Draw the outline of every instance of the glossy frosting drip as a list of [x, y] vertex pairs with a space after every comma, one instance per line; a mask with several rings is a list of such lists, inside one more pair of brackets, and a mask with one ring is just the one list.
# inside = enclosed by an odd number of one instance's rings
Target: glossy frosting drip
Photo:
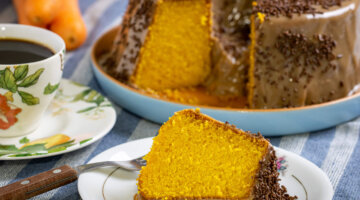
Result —
[[321, 103], [347, 96], [354, 86], [360, 82], [360, 54], [359, 50], [360, 46], [359, 35], [360, 26], [359, 21], [360, 16], [359, 0], [341, 2], [342, 7], [334, 6], [326, 10], [322, 6], [317, 6], [317, 10], [323, 14], [307, 14], [292, 16], [292, 18], [284, 17], [270, 16], [262, 23], [257, 19], [256, 40], [255, 68], [254, 77], [255, 81], [253, 101], [249, 103], [252, 108], [271, 108], [294, 107]]
[[221, 46], [232, 59], [234, 63], [237, 57], [241, 57], [244, 51], [247, 51], [247, 47], [249, 43], [249, 37], [250, 31], [249, 27], [250, 23], [250, 16], [252, 12], [251, 4], [251, 0], [221, 0], [223, 1], [216, 0], [212, 0], [212, 21], [213, 19], [212, 33], [213, 37], [218, 39]]
[[212, 0], [212, 18], [213, 22], [212, 31], [212, 36], [214, 40], [214, 44], [212, 52], [212, 67], [213, 69], [205, 84], [209, 89], [210, 92], [216, 95], [227, 97], [236, 96], [245, 96], [246, 92], [244, 86], [246, 83], [247, 78], [248, 58], [247, 60], [248, 55], [249, 35], [250, 31], [249, 27], [250, 21], [249, 17], [252, 12], [251, 5], [251, 1], [237, 0], [226, 0], [222, 1], [216, 0]]

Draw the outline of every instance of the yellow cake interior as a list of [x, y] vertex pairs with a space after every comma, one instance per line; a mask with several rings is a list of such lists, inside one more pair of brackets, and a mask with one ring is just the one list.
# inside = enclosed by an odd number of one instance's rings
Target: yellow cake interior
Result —
[[140, 194], [146, 199], [198, 198], [216, 198], [235, 199], [246, 198], [250, 196], [254, 186], [255, 176], [258, 171], [260, 166], [259, 161], [262, 160], [268, 149], [269, 143], [264, 139], [260, 139], [249, 134], [214, 120], [193, 110], [184, 110], [177, 113], [172, 117], [160, 128], [158, 136], [154, 138], [154, 142], [150, 152], [146, 157], [147, 162], [147, 166], [142, 169], [138, 181], [138, 189]]
[[149, 28], [149, 32], [144, 45], [141, 49], [139, 62], [136, 68], [135, 74], [131, 77], [131, 81], [140, 88], [149, 88], [154, 90], [158, 90], [187, 87], [195, 86], [203, 82], [210, 72], [210, 51], [211, 49], [209, 17], [210, 13], [209, 9], [210, 3], [206, 0], [199, 0], [195, 1], [185, 0], [172, 1], [166, 0], [159, 0], [156, 8], [152, 24]]
[[[202, 91], [200, 86], [205, 82], [212, 69], [211, 56], [212, 41], [211, 36], [210, 4], [208, 0], [159, 0], [157, 4], [152, 23], [148, 34], [144, 44], [140, 51], [140, 58], [137, 64], [135, 72], [130, 79], [133, 84], [140, 88], [145, 89], [168, 99], [180, 102], [201, 105], [232, 105], [231, 101], [224, 99], [219, 100], [219, 97], [210, 94], [206, 91]], [[251, 16], [251, 32], [249, 37], [251, 41], [249, 48], [249, 61], [250, 65], [248, 70], [247, 97], [237, 97], [237, 99], [242, 98], [234, 107], [242, 107], [246, 104], [251, 107], [254, 83], [255, 53], [256, 38], [255, 35], [255, 22], [256, 18], [264, 18], [258, 14]], [[184, 95], [184, 93], [192, 93], [191, 97]], [[202, 98], [205, 94], [208, 98]], [[232, 96], [230, 99], [236, 98]]]

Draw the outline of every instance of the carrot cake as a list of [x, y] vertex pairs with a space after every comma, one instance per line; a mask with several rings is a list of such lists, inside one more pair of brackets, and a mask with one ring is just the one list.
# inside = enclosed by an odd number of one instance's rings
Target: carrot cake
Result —
[[158, 92], [198, 87], [204, 88], [208, 94], [219, 97], [244, 97], [247, 108], [278, 108], [303, 106], [326, 102], [347, 96], [360, 83], [360, 0], [232, 0], [131, 0], [105, 65], [106, 71], [115, 78], [136, 88]]
[[202, 114], [198, 110], [188, 110], [178, 111], [160, 128], [159, 133], [154, 139], [151, 150], [146, 156], [147, 165], [141, 169], [138, 179], [138, 193], [134, 198], [140, 200], [173, 199], [273, 199], [280, 200], [297, 199], [288, 194], [285, 187], [279, 185], [275, 151], [269, 142], [260, 135], [242, 131], [226, 123], [222, 123]]

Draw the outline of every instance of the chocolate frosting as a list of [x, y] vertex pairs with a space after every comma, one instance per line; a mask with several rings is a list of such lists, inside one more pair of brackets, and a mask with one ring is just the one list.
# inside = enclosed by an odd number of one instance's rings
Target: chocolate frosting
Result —
[[322, 6], [317, 6], [317, 10], [323, 14], [311, 14], [295, 15], [291, 18], [282, 16], [278, 17], [274, 16], [270, 16], [262, 24], [258, 19], [256, 32], [257, 42], [256, 46], [255, 79], [253, 102], [250, 102], [252, 108], [270, 108], [293, 107], [321, 103], [347, 96], [350, 91], [360, 82], [360, 40], [359, 36], [360, 24], [360, 9], [358, 0], [350, 0], [342, 2], [341, 7], [335, 6], [325, 10]]
[[204, 84], [212, 94], [220, 96], [246, 96], [246, 92], [244, 86], [246, 83], [247, 78], [248, 58], [249, 32], [250, 33], [249, 27], [250, 21], [249, 17], [252, 11], [251, 6], [251, 1], [237, 0], [225, 0], [221, 1], [217, 0], [213, 0], [211, 9], [213, 25], [212, 28], [212, 36], [214, 43], [212, 50], [212, 72]]
[[341, 3], [347, 0], [257, 0], [257, 5], [254, 6], [254, 12], [260, 12], [265, 14], [268, 16], [285, 16], [290, 18], [294, 15], [307, 14], [320, 14], [324, 13], [319, 9], [319, 5], [320, 6], [325, 9], [335, 6], [341, 6]]
[[128, 6], [127, 10], [124, 16], [121, 24], [118, 29], [118, 33], [116, 38], [115, 38], [113, 47], [106, 61], [103, 65], [108, 73], [112, 76], [124, 82], [129, 83], [129, 78], [134, 72], [138, 61], [140, 50], [144, 43], [148, 32], [148, 28], [152, 21], [154, 12], [157, 0], [130, 0]]

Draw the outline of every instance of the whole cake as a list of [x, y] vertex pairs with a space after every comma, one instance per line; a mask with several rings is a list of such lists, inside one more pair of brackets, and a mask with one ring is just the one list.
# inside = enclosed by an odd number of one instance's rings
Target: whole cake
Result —
[[[182, 90], [186, 88], [202, 88], [207, 94], [227, 100], [240, 97], [246, 99], [245, 104], [247, 108], [274, 108], [295, 107], [326, 102], [347, 96], [360, 83], [360, 0], [195, 0], [130, 0], [129, 5], [110, 54], [104, 65], [108, 73], [118, 79], [136, 88], [158, 92]], [[175, 92], [164, 92], [171, 96]]]
[[138, 193], [134, 198], [139, 200], [176, 199], [253, 199], [285, 200], [297, 198], [288, 195], [284, 186], [279, 186], [275, 152], [270, 143], [261, 136], [242, 131], [228, 124], [224, 124], [194, 110], [184, 110], [176, 113], [160, 128], [159, 133], [154, 139], [151, 150], [146, 156], [147, 165], [143, 167], [138, 178]]

